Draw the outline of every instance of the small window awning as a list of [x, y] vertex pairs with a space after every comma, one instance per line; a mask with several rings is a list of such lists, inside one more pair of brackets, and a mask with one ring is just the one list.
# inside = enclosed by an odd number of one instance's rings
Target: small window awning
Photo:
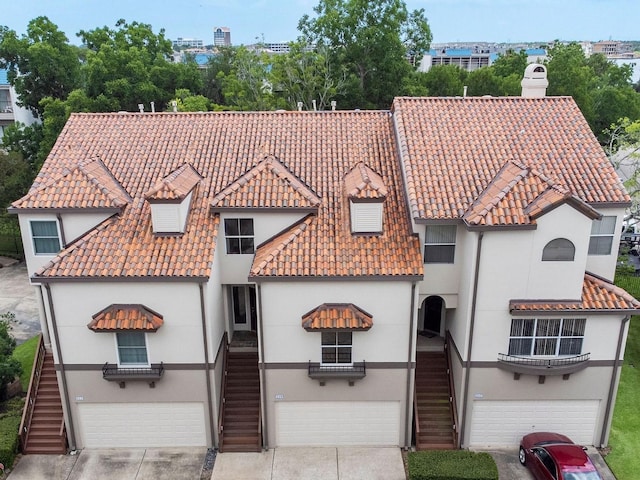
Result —
[[163, 317], [159, 314], [140, 304], [112, 304], [96, 314], [92, 316], [93, 320], [86, 326], [95, 332], [137, 331], [154, 332], [164, 324]]
[[326, 303], [319, 306], [302, 316], [302, 325], [305, 330], [309, 331], [332, 330], [366, 331], [370, 329], [374, 323], [371, 315], [353, 304], [348, 303]]

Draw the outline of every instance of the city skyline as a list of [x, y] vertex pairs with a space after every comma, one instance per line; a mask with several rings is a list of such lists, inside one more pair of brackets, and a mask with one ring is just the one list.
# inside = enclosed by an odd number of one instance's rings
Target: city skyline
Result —
[[[185, 0], [177, 8], [175, 2], [143, 0], [134, 1], [112, 0], [109, 4], [79, 0], [59, 0], [44, 2], [40, 0], [24, 0], [4, 4], [2, 24], [21, 34], [25, 33], [28, 22], [37, 16], [45, 15], [63, 31], [72, 43], [79, 43], [76, 33], [81, 30], [90, 30], [104, 26], [113, 27], [118, 19], [151, 24], [156, 33], [164, 27], [166, 37], [173, 40], [179, 37], [203, 39], [205, 45], [213, 44], [213, 26], [225, 26], [231, 30], [232, 45], [251, 44], [257, 41], [284, 42], [295, 40], [299, 33], [297, 29], [298, 22], [304, 14], [314, 17], [313, 7], [318, 4], [317, 0], [283, 0], [276, 2], [261, 0], [248, 3], [235, 0]], [[408, 10], [424, 8], [433, 36], [433, 43], [476, 42], [490, 42], [501, 43], [566, 41], [639, 40], [640, 14], [634, 0], [566, 0], [562, 2], [546, 0], [406, 0]]]

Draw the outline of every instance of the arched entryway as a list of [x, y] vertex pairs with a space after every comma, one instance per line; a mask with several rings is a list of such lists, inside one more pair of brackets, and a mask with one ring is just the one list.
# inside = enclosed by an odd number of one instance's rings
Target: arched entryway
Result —
[[441, 335], [442, 322], [445, 310], [445, 304], [443, 299], [438, 296], [429, 296], [424, 300], [422, 305], [423, 325], [423, 330], [436, 335]]

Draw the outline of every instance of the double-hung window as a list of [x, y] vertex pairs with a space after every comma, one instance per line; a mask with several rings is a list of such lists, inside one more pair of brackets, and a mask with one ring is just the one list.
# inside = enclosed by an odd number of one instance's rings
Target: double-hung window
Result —
[[224, 219], [225, 234], [227, 254], [254, 254], [254, 230], [253, 219], [239, 218]]
[[130, 331], [132, 332], [120, 332], [116, 333], [116, 337], [119, 365], [124, 366], [149, 366], [145, 334], [144, 332]]
[[610, 255], [612, 250], [613, 240], [615, 230], [616, 220], [616, 216], [604, 216], [600, 219], [593, 220], [589, 245], [588, 254], [591, 255]]
[[57, 254], [60, 250], [60, 241], [57, 223], [55, 220], [39, 221], [30, 221], [31, 231], [35, 254]]
[[586, 319], [568, 318], [561, 319], [512, 319], [509, 343], [509, 355], [520, 356], [563, 356], [580, 355], [584, 338]]
[[455, 254], [456, 232], [457, 228], [456, 225], [430, 225], [426, 227], [424, 253], [424, 263], [454, 263]]
[[322, 334], [322, 365], [348, 364], [352, 364], [352, 332], [324, 331]]

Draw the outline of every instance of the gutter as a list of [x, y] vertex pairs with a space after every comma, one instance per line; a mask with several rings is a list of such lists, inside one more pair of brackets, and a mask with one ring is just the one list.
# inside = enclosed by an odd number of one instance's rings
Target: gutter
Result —
[[413, 351], [413, 338], [415, 326], [414, 322], [415, 320], [414, 310], [415, 306], [415, 295], [416, 283], [413, 281], [411, 288], [411, 293], [410, 324], [407, 363], [406, 399], [405, 432], [405, 449], [409, 449], [411, 446], [411, 418], [410, 414], [411, 410], [411, 401], [412, 397], [411, 392], [412, 367]]
[[630, 318], [629, 316], [625, 316], [621, 322], [616, 354], [611, 379], [605, 412], [601, 431], [600, 446], [602, 447], [606, 446], [606, 442], [605, 442], [609, 428], [609, 422], [611, 417], [613, 406], [613, 398], [615, 394], [615, 386], [621, 364], [620, 355], [622, 350], [622, 346], [626, 325]]
[[467, 398], [468, 394], [471, 365], [471, 358], [474, 333], [478, 287], [479, 272], [482, 246], [484, 232], [480, 231], [478, 236], [475, 267], [474, 278], [474, 284], [472, 298], [469, 333], [469, 338], [465, 366], [464, 364], [465, 376], [462, 399], [463, 399], [462, 417], [459, 437], [458, 438], [459, 449], [464, 441], [467, 419], [468, 400]]
[[204, 292], [204, 287], [202, 282], [198, 284], [199, 288], [201, 315], [204, 354], [204, 367], [206, 378], [206, 384], [208, 408], [209, 424], [211, 435], [211, 444], [215, 445], [215, 432], [213, 418], [213, 407], [211, 386], [210, 373], [209, 353], [206, 323]]
[[68, 388], [66, 378], [65, 368], [61, 350], [55, 314], [53, 304], [50, 286], [47, 282], [44, 285], [47, 292], [48, 303], [50, 311], [54, 337], [55, 341], [57, 355], [58, 355], [61, 378], [62, 394], [67, 414], [69, 442], [69, 447], [72, 452], [76, 450], [75, 432], [72, 417], [71, 408], [69, 400]]

